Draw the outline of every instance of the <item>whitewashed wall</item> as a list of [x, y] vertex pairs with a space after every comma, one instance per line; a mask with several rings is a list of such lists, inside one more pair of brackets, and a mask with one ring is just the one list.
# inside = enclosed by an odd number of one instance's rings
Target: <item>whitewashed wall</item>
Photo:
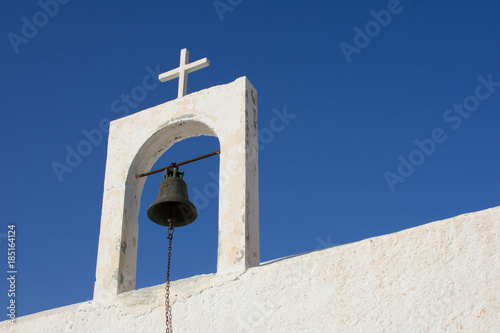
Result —
[[[210, 274], [172, 282], [174, 332], [367, 332], [371, 331], [408, 332], [440, 332], [444, 331], [487, 332], [500, 332], [500, 207], [459, 216], [391, 234], [280, 260], [249, 269], [238, 277]], [[164, 284], [144, 289], [123, 293], [103, 304], [90, 301], [19, 318], [14, 326], [2, 321], [0, 328], [1, 332], [164, 332]]]

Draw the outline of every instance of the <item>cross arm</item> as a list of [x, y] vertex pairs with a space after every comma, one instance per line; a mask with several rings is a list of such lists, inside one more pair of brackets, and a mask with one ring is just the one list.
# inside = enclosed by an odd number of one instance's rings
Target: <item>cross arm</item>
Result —
[[159, 75], [159, 79], [161, 82], [165, 82], [173, 79], [179, 77], [179, 68], [177, 68], [161, 74]]
[[204, 58], [189, 64], [189, 68], [186, 69], [187, 73], [190, 73], [206, 67], [210, 65], [210, 63], [208, 59], [206, 58]]

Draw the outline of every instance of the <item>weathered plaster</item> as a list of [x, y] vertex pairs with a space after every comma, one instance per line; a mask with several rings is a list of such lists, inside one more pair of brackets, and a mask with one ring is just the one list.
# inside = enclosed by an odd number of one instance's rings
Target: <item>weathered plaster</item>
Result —
[[[172, 282], [171, 293], [174, 332], [326, 332], [500, 332], [500, 207], [459, 216], [395, 233], [262, 264], [230, 279], [219, 274], [202, 275]], [[90, 301], [19, 318], [16, 324], [1, 323], [0, 330], [7, 332], [160, 332], [164, 331], [164, 284], [121, 294], [104, 302]]]

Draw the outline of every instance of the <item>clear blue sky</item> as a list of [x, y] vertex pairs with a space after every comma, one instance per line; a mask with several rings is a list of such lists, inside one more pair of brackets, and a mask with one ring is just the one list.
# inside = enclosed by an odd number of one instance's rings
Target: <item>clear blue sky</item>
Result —
[[[462, 214], [500, 205], [500, 66], [499, 59], [500, 3], [496, 1], [252, 1], [220, 0], [217, 12], [212, 1], [72, 1], [56, 6], [50, 0], [34, 1], [4, 1], [0, 4], [1, 40], [1, 122], [2, 162], [0, 263], [6, 273], [7, 224], [17, 225], [17, 292], [18, 316], [92, 299], [107, 147], [106, 122], [176, 98], [178, 80], [160, 84], [148, 79], [150, 90], [144, 90], [144, 78], [157, 69], [165, 72], [178, 66], [180, 49], [189, 48], [191, 62], [207, 56], [212, 65], [189, 76], [188, 93], [248, 77], [259, 93], [259, 127], [262, 133], [259, 156], [261, 257], [264, 261], [382, 235]], [[184, 167], [190, 195], [198, 206], [199, 218], [192, 225], [175, 231], [172, 275], [173, 280], [216, 271], [217, 201], [213, 177], [218, 171], [218, 156]], [[164, 283], [167, 248], [166, 230], [149, 221], [144, 212], [156, 196], [161, 175], [147, 179], [141, 205], [137, 288]], [[204, 137], [183, 141], [164, 154], [154, 167], [160, 167], [219, 149], [217, 139]], [[280, 130], [272, 130], [271, 121], [286, 110], [288, 116]], [[7, 305], [7, 282], [1, 283], [2, 307]], [[54, 161], [68, 167], [63, 174], [54, 171]], [[82, 152], [67, 164], [68, 149]], [[84, 133], [95, 133], [91, 143]]]

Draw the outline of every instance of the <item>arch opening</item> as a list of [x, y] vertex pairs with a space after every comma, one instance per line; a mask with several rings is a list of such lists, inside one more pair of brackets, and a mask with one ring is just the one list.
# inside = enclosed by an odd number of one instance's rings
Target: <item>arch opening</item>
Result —
[[[186, 226], [175, 229], [173, 243], [171, 280], [175, 280], [201, 274], [215, 273], [217, 268], [218, 221], [219, 181], [218, 177], [219, 169], [219, 155], [181, 166], [180, 170], [185, 172], [184, 179], [187, 185], [190, 200], [196, 207], [198, 211], [198, 218], [192, 223]], [[142, 192], [138, 220], [139, 228], [136, 276], [136, 289], [165, 283], [166, 266], [168, 249], [167, 228], [159, 225], [149, 220], [146, 213], [149, 206], [157, 197], [159, 184], [163, 178], [163, 173], [147, 176]], [[217, 137], [200, 136], [195, 138], [188, 138], [174, 144], [165, 152], [161, 155], [151, 169], [157, 169], [168, 165], [173, 162], [179, 162], [221, 149]]]

